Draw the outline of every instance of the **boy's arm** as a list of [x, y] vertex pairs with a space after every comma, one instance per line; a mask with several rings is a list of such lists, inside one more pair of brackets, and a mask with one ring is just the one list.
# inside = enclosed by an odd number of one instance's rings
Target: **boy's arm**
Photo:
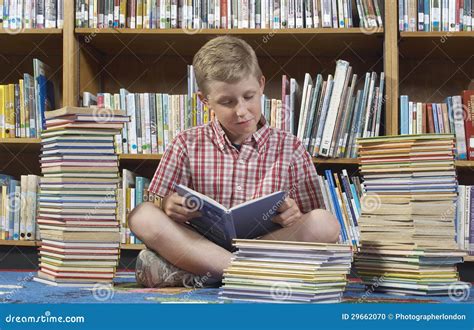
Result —
[[322, 192], [317, 177], [317, 172], [309, 154], [305, 149], [300, 141], [296, 139], [295, 151], [289, 169], [289, 189], [288, 193], [290, 198], [294, 199], [303, 214], [319, 208], [323, 205], [322, 200], [323, 202]]
[[174, 187], [177, 184], [181, 184], [189, 186], [191, 182], [191, 178], [189, 161], [184, 144], [184, 136], [179, 134], [168, 148], [161, 159], [148, 190], [153, 197], [153, 203], [160, 208], [163, 209], [163, 199], [175, 192]]

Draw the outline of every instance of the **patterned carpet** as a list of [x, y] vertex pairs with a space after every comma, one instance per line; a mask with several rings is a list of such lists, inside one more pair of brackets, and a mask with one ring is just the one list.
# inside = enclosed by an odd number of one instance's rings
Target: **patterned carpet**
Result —
[[[155, 289], [141, 288], [135, 282], [133, 273], [125, 272], [118, 272], [113, 288], [109, 286], [101, 286], [86, 289], [78, 288], [63, 288], [49, 286], [33, 281], [36, 272], [1, 271], [0, 276], [0, 302], [9, 303], [102, 303], [222, 303], [218, 298], [218, 288], [195, 289], [191, 288], [171, 288]], [[397, 296], [384, 294], [379, 294], [366, 291], [362, 285], [355, 281], [350, 283], [344, 295], [343, 302], [350, 303], [457, 303], [474, 303], [474, 292], [472, 288], [470, 293], [456, 300], [444, 297]]]

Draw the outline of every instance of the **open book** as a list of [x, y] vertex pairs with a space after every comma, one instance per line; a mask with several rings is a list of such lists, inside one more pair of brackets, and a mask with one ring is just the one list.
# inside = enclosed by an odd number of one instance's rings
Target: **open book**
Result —
[[233, 250], [232, 241], [235, 238], [240, 238], [249, 239], [261, 236], [281, 227], [281, 226], [271, 221], [272, 217], [277, 214], [277, 210], [285, 198], [286, 193], [282, 191], [277, 192], [252, 200], [243, 203], [228, 209], [212, 199], [183, 185], [176, 185], [175, 188], [179, 195], [185, 197], [185, 203], [187, 207], [193, 210], [201, 212], [202, 216], [189, 221], [189, 225], [195, 229], [201, 234], [213, 242], [230, 251]]

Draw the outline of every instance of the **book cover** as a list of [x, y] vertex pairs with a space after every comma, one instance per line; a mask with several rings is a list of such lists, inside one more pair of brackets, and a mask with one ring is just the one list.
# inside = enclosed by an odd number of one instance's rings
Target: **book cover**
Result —
[[236, 238], [255, 238], [261, 236], [281, 227], [281, 226], [271, 221], [285, 197], [285, 192], [281, 191], [243, 203], [228, 209], [212, 199], [183, 185], [176, 185], [175, 188], [179, 195], [185, 197], [186, 206], [194, 210], [201, 212], [202, 216], [198, 218], [190, 220], [189, 224], [204, 236], [215, 243], [229, 250], [233, 249], [232, 244], [232, 240]]

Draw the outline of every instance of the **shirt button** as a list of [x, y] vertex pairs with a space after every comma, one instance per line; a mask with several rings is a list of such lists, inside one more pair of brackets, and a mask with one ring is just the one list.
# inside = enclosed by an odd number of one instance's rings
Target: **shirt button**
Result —
[[245, 165], [245, 162], [242, 158], [241, 160], [240, 158], [239, 163], [243, 165], [244, 163]]
[[236, 186], [237, 191], [241, 191], [242, 189], [243, 188], [239, 185]]

